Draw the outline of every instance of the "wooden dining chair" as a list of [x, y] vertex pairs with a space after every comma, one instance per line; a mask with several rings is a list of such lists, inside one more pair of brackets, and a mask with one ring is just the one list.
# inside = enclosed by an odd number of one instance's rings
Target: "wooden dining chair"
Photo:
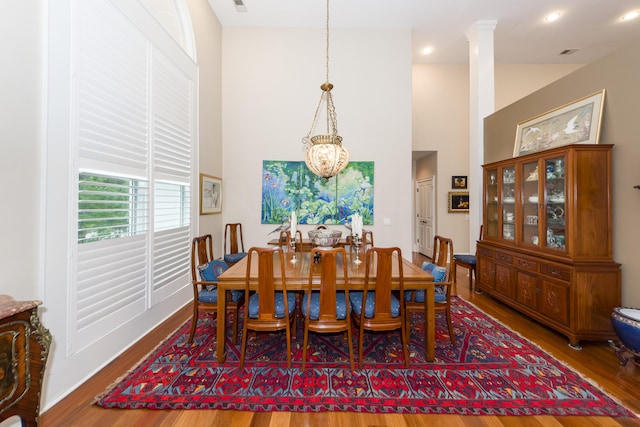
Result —
[[[455, 337], [451, 317], [450, 303], [451, 301], [451, 289], [453, 285], [451, 278], [451, 269], [447, 269], [447, 262], [452, 263], [453, 257], [453, 243], [451, 239], [436, 235], [434, 237], [432, 262], [423, 262], [422, 269], [431, 274], [434, 278], [434, 282], [438, 282], [435, 288], [435, 312], [445, 312], [451, 344], [455, 347]], [[426, 326], [427, 309], [425, 305], [425, 290], [409, 290], [404, 292], [407, 315], [407, 322], [410, 323], [410, 313], [417, 311], [424, 313]], [[408, 334], [411, 327], [407, 327]]]
[[[453, 276], [452, 282], [457, 285], [457, 267], [459, 266], [468, 269], [469, 275], [469, 291], [473, 291], [474, 275], [477, 283], [476, 258], [476, 254], [453, 254], [452, 278]], [[481, 224], [478, 240], [482, 240], [483, 236], [483, 227]]]
[[225, 225], [224, 238], [224, 260], [231, 266], [239, 261], [247, 255], [244, 249], [242, 227], [242, 223], [228, 223]]
[[[403, 298], [398, 298], [392, 290], [392, 275], [394, 259], [393, 255], [397, 253], [397, 258], [399, 277], [399, 296], [404, 294], [404, 282], [401, 249], [397, 247], [383, 248], [373, 247], [366, 252], [365, 261], [365, 276], [363, 290], [350, 292], [349, 297], [352, 309], [352, 319], [359, 328], [358, 357], [360, 369], [363, 364], [363, 349], [364, 331], [387, 331], [400, 329], [403, 353], [406, 367], [409, 368], [409, 356], [407, 342], [405, 315], [405, 307]], [[374, 266], [376, 267], [375, 273], [371, 272]]]
[[[284, 252], [280, 247], [274, 246], [265, 248], [252, 247], [248, 252], [245, 288], [245, 297], [247, 301], [244, 308], [244, 319], [240, 360], [240, 368], [243, 368], [246, 349], [247, 334], [248, 330], [260, 332], [265, 331], [276, 331], [285, 330], [286, 336], [288, 367], [291, 367], [291, 323], [295, 332], [295, 296], [293, 292], [286, 292], [286, 282]], [[256, 293], [250, 294], [250, 279], [252, 270], [252, 257], [258, 257], [257, 267], [258, 271], [258, 284]], [[275, 291], [275, 262], [276, 258], [282, 282], [282, 291]]]
[[[305, 370], [309, 331], [320, 333], [326, 333], [347, 332], [347, 341], [351, 369], [354, 370], [354, 362], [352, 345], [351, 316], [351, 307], [349, 303], [348, 267], [346, 252], [343, 247], [324, 248], [316, 247], [311, 250], [310, 256], [311, 260], [318, 254], [320, 260], [318, 268], [310, 267], [309, 272], [309, 279], [302, 303], [302, 313], [304, 317], [304, 333], [302, 363], [302, 370]], [[344, 289], [338, 291], [337, 286], [338, 257], [342, 258], [341, 264], [343, 269]], [[315, 291], [311, 290], [319, 275], [320, 289]]]
[[[200, 311], [205, 312], [217, 313], [217, 306], [218, 296], [217, 281], [218, 275], [225, 271], [228, 267], [224, 261], [214, 259], [212, 245], [212, 234], [206, 234], [192, 239], [191, 266], [192, 283], [194, 295], [192, 323], [188, 342], [192, 344]], [[244, 291], [240, 290], [227, 291], [226, 300], [226, 310], [232, 314], [232, 323], [233, 333], [232, 338], [234, 345], [237, 341], [238, 323], [238, 312], [245, 299]]]
[[[291, 235], [290, 230], [281, 230], [280, 232], [279, 243], [280, 247], [286, 252], [291, 251]], [[296, 244], [296, 252], [302, 252], [302, 242], [303, 236], [301, 230], [296, 230], [297, 243]]]

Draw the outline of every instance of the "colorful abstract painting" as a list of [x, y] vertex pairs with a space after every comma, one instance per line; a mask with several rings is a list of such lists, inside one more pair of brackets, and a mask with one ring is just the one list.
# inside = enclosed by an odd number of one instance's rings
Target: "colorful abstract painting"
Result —
[[374, 199], [374, 162], [352, 162], [337, 176], [326, 180], [313, 174], [304, 162], [292, 161], [264, 161], [262, 177], [262, 224], [282, 224], [288, 220], [292, 211], [295, 211], [300, 224], [344, 224], [352, 214], [358, 213], [362, 216], [364, 225], [373, 225]]

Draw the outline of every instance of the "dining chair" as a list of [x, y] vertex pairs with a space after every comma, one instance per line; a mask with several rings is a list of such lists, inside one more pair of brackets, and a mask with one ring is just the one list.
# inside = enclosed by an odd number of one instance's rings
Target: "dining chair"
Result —
[[[468, 269], [469, 275], [469, 291], [473, 290], [474, 275], [477, 283], [476, 258], [476, 254], [454, 254], [453, 257], [452, 275], [453, 279], [452, 280], [454, 284], [457, 284], [457, 267], [459, 266]], [[482, 240], [483, 236], [483, 227], [481, 224], [478, 240]]]
[[[291, 323], [295, 332], [295, 296], [293, 292], [287, 292], [284, 253], [280, 247], [272, 246], [267, 248], [251, 247], [248, 252], [246, 276], [244, 293], [247, 301], [244, 307], [244, 319], [240, 360], [240, 368], [243, 368], [246, 349], [247, 333], [249, 329], [258, 332], [267, 331], [278, 331], [285, 330], [287, 349], [287, 359], [288, 367], [291, 367]], [[252, 271], [252, 257], [257, 257], [258, 280], [256, 292], [251, 293], [250, 286], [250, 279]], [[282, 291], [275, 291], [275, 267], [274, 262], [277, 258], [282, 284]]]
[[[349, 295], [352, 311], [352, 319], [359, 328], [358, 353], [359, 365], [362, 369], [363, 361], [363, 349], [364, 331], [387, 331], [400, 329], [403, 353], [406, 367], [409, 368], [409, 356], [407, 342], [405, 315], [405, 307], [403, 298], [398, 298], [392, 290], [392, 277], [394, 253], [397, 257], [399, 280], [399, 296], [404, 294], [404, 283], [401, 248], [395, 247], [383, 248], [373, 247], [366, 252], [365, 261], [365, 277], [362, 291], [352, 291]], [[372, 272], [375, 266], [376, 271]]]
[[242, 223], [228, 223], [225, 225], [224, 240], [224, 260], [231, 266], [239, 261], [247, 255], [244, 249], [242, 227]]
[[[433, 281], [438, 283], [435, 287], [435, 312], [445, 312], [451, 344], [455, 347], [455, 337], [451, 317], [451, 311], [450, 307], [452, 282], [450, 269], [447, 269], [447, 262], [452, 262], [453, 256], [453, 243], [451, 239], [436, 235], [434, 237], [432, 262], [423, 262], [422, 269], [433, 276]], [[426, 323], [427, 310], [425, 303], [425, 290], [409, 290], [404, 292], [407, 315], [407, 322], [410, 322], [410, 312], [420, 312], [424, 313]], [[410, 333], [410, 327], [407, 327], [407, 332]]]
[[[311, 250], [310, 259], [314, 259], [317, 253], [320, 260], [318, 268], [310, 267], [309, 272], [309, 279], [302, 303], [302, 313], [304, 317], [304, 333], [302, 363], [302, 370], [305, 370], [309, 331], [320, 333], [326, 333], [347, 332], [347, 341], [351, 370], [354, 370], [354, 362], [352, 344], [351, 315], [351, 306], [347, 302], [349, 301], [348, 264], [346, 257], [346, 251], [341, 247], [326, 248], [316, 247]], [[338, 291], [337, 282], [338, 260], [340, 256], [342, 260], [341, 264], [343, 269], [344, 289]], [[319, 275], [320, 289], [315, 291], [312, 288]]]
[[[228, 268], [227, 264], [223, 261], [214, 259], [212, 245], [212, 234], [206, 234], [192, 239], [191, 266], [192, 283], [194, 295], [192, 323], [188, 342], [192, 344], [200, 311], [205, 312], [217, 313], [218, 290], [217, 285], [218, 276]], [[226, 300], [226, 311], [232, 313], [232, 321], [233, 333], [232, 338], [234, 345], [237, 341], [238, 323], [238, 312], [245, 299], [244, 291], [240, 290], [227, 291]]]
[[[279, 243], [280, 247], [286, 252], [291, 251], [291, 235], [290, 230], [281, 230], [280, 232]], [[296, 230], [296, 252], [302, 252], [302, 242], [303, 236], [301, 230]]]

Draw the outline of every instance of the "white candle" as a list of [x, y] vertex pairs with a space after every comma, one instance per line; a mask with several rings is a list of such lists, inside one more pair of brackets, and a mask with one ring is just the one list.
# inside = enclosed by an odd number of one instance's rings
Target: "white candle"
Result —
[[290, 232], [293, 239], [295, 239], [295, 236], [297, 228], [297, 219], [295, 211], [294, 210], [291, 214], [290, 225]]

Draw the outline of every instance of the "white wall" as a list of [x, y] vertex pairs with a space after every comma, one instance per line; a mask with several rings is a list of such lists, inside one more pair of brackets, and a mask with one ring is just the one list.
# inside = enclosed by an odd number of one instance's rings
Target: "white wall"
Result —
[[43, 40], [42, 19], [43, 9], [40, 1], [28, 0], [5, 0], [0, 3], [0, 50], [4, 59], [0, 76], [0, 143], [2, 150], [0, 157], [0, 179], [4, 183], [2, 193], [4, 207], [0, 211], [0, 220], [4, 225], [2, 238], [0, 242], [0, 270], [2, 274], [0, 293], [10, 295], [19, 300], [38, 299], [40, 271], [38, 267], [40, 256], [39, 238], [40, 228], [40, 203], [42, 116], [42, 44]]
[[[320, 86], [325, 80], [324, 29], [246, 29], [223, 29], [223, 222], [243, 222], [245, 246], [265, 245], [274, 226], [261, 224], [262, 160], [304, 160], [304, 153], [301, 139], [309, 130], [321, 93]], [[409, 30], [331, 30], [329, 79], [335, 86], [332, 92], [338, 117], [338, 130], [353, 161], [375, 161], [374, 224], [372, 228], [377, 245], [398, 245], [409, 257], [412, 245], [411, 227], [413, 190], [411, 180], [411, 38]], [[383, 218], [389, 218], [391, 225], [383, 226]]]
[[[222, 64], [222, 28], [217, 18], [209, 6], [207, 0], [187, 0], [194, 32], [197, 50], [196, 54], [199, 72], [199, 146], [199, 172], [213, 176], [222, 177]], [[213, 235], [214, 253], [217, 257], [222, 256], [223, 227], [224, 225], [222, 215], [199, 215], [199, 234], [211, 233]], [[193, 199], [197, 210], [199, 208], [199, 195], [195, 194]]]

